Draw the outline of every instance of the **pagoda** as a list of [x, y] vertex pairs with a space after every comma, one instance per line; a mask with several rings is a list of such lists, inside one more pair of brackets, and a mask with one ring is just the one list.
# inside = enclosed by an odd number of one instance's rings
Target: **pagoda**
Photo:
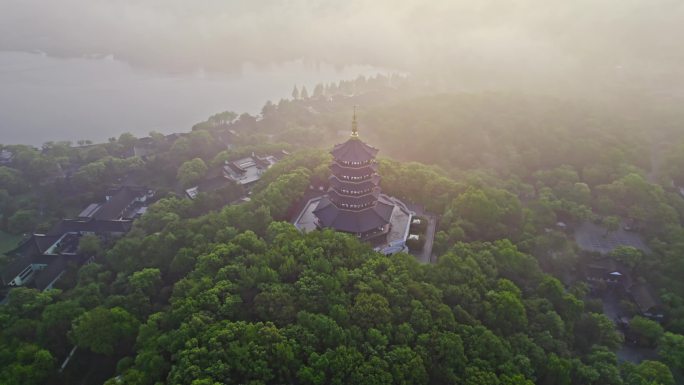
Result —
[[380, 177], [377, 172], [377, 164], [375, 160], [378, 150], [362, 141], [359, 137], [355, 110], [354, 112], [351, 136], [346, 142], [336, 145], [331, 152], [333, 160], [330, 166], [329, 188], [326, 195], [321, 198], [313, 213], [316, 218], [316, 226], [320, 228], [330, 228], [340, 231], [354, 234], [360, 238], [366, 240], [387, 234], [390, 229], [390, 222], [394, 208], [393, 204], [382, 198], [379, 185]]

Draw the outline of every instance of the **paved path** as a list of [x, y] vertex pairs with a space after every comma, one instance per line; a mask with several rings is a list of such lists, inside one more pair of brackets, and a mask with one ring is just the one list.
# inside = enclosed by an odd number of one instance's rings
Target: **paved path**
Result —
[[[622, 362], [626, 361], [637, 364], [645, 360], [654, 360], [658, 358], [658, 355], [656, 349], [638, 347], [630, 345], [626, 340], [616, 352], [619, 361]], [[601, 298], [603, 305], [603, 313], [614, 322], [617, 323], [620, 313], [619, 305], [620, 299], [614, 291], [615, 290], [607, 290]]]
[[432, 252], [434, 241], [434, 237], [436, 230], [436, 226], [437, 218], [433, 215], [428, 214], [424, 214], [425, 217], [428, 218], [428, 224], [425, 235], [426, 239], [426, 242], [423, 248], [422, 253], [420, 256], [420, 261], [424, 263], [432, 263], [436, 262], [432, 256]]
[[584, 221], [575, 231], [574, 237], [576, 242], [581, 249], [592, 252], [597, 252], [605, 255], [611, 252], [619, 246], [631, 246], [650, 254], [650, 250], [638, 233], [627, 231], [622, 228], [612, 232], [608, 232], [606, 228], [588, 221]]
[[407, 205], [408, 209], [414, 213], [414, 217], [417, 216], [423, 217], [428, 219], [428, 225], [425, 232], [426, 242], [423, 248], [420, 252], [410, 252], [422, 263], [435, 263], [436, 261], [432, 254], [437, 222], [437, 216], [426, 211], [423, 206], [409, 203]]
[[616, 354], [619, 362], [623, 362], [627, 361], [636, 364], [638, 364], [645, 360], [658, 360], [659, 356], [656, 349], [650, 348], [645, 348], [630, 346], [625, 343], [617, 350]]
[[437, 220], [436, 216], [422, 212], [416, 212], [415, 216], [420, 216], [428, 219], [428, 222], [424, 236], [426, 241], [421, 251], [413, 251], [409, 253], [414, 256], [421, 263], [435, 263], [436, 261], [432, 254], [433, 247], [434, 241], [434, 235], [436, 231], [436, 226]]

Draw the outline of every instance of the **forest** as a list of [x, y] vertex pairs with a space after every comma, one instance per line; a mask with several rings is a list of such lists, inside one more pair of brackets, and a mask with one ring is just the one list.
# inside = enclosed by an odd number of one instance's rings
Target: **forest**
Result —
[[[555, 98], [491, 93], [437, 94], [401, 76], [377, 76], [293, 91], [292, 98], [266, 103], [258, 116], [222, 111], [173, 138], [153, 131], [146, 142], [156, 151], [143, 159], [133, 151], [140, 139], [126, 133], [105, 143], [45, 143], [41, 148], [19, 145], [0, 146], [14, 157], [0, 168], [0, 252], [3, 264], [12, 263], [11, 251], [25, 234], [44, 232], [63, 217], [72, 216], [112, 185], [136, 182], [155, 189], [157, 200], [125, 236], [115, 240], [82, 236], [80, 250], [94, 255], [93, 263], [70, 267], [51, 290], [39, 291], [31, 287], [5, 288], [0, 313], [0, 384], [316, 384], [673, 385], [684, 381], [684, 202], [684, 120], [674, 112], [637, 108], [610, 108]], [[294, 209], [312, 187], [326, 184], [331, 146], [347, 138], [353, 105], [358, 105], [360, 137], [380, 150], [379, 170], [383, 192], [424, 208], [439, 217], [434, 246], [435, 263], [420, 264], [411, 254], [382, 255], [350, 235], [327, 230], [302, 233], [289, 223]], [[650, 286], [663, 317], [647, 317], [632, 298], [621, 297], [616, 305], [629, 320], [624, 326], [608, 315], [605, 300], [615, 289], [585, 280], [585, 268], [606, 257], [627, 267], [633, 281]], [[289, 155], [266, 171], [244, 200], [235, 203], [244, 191], [234, 185], [188, 199], [182, 191], [206, 178], [212, 168], [252, 153], [265, 154], [285, 150]], [[573, 232], [588, 223], [605, 230], [604, 239], [624, 230], [644, 240], [645, 248], [617, 247], [607, 255], [580, 249]], [[648, 353], [636, 360], [624, 358], [625, 348]], [[229, 146], [221, 139], [231, 133]]]

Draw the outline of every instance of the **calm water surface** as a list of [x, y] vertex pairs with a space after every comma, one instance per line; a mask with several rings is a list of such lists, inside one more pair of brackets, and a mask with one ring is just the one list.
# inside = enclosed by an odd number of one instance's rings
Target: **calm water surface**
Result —
[[294, 85], [306, 85], [310, 93], [315, 83], [354, 78], [361, 74], [370, 75], [385, 71], [365, 66], [356, 66], [337, 69], [330, 66], [293, 62], [265, 67], [243, 66], [241, 73], [229, 74], [206, 73], [199, 71], [192, 73], [160, 73], [132, 67], [111, 57], [99, 58], [54, 58], [39, 54], [11, 52], [0, 52], [0, 143], [9, 144], [23, 143], [37, 145], [52, 140], [72, 140], [86, 139], [101, 141], [127, 131], [141, 137], [153, 130], [166, 133], [190, 130], [193, 124], [206, 119], [209, 115], [225, 110], [240, 112], [258, 113], [266, 100], [276, 101], [289, 96]]

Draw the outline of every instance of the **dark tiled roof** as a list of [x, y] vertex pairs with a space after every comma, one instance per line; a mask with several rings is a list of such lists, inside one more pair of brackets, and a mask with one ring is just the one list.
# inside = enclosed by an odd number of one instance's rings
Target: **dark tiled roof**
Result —
[[236, 135], [233, 133], [229, 131], [231, 130], [221, 130], [223, 131], [218, 131], [216, 134], [219, 140], [225, 144], [230, 144], [235, 141]]
[[199, 183], [198, 188], [199, 192], [208, 192], [217, 190], [226, 186], [234, 182], [226, 178], [221, 174], [221, 175], [208, 179], [206, 179]]
[[165, 137], [167, 141], [174, 141], [182, 137], [189, 135], [188, 133], [172, 133], [165, 136]]
[[110, 199], [102, 205], [102, 207], [92, 216], [96, 219], [101, 220], [113, 220], [121, 218], [125, 209], [131, 205], [135, 199], [145, 194], [146, 194], [146, 189], [137, 187], [124, 186], [113, 192]]
[[36, 236], [31, 236], [30, 238], [26, 239], [19, 244], [16, 248], [6, 253], [6, 255], [11, 256], [18, 257], [22, 257], [40, 254], [40, 252], [34, 238]]
[[136, 144], [149, 145], [155, 144], [154, 143], [154, 139], [153, 139], [150, 137], [142, 137], [144, 138], [139, 138]]
[[125, 233], [129, 231], [132, 225], [132, 220], [123, 220], [119, 221], [96, 221], [91, 228], [95, 234], [111, 233]]
[[46, 252], [62, 235], [35, 235], [33, 236], [39, 252], [42, 254]]
[[3, 268], [1, 276], [3, 285], [7, 285], [22, 271], [31, 263], [32, 257], [21, 257], [16, 259], [7, 265]]
[[271, 164], [267, 159], [263, 158], [256, 156], [258, 157], [252, 157], [259, 168], [266, 168], [270, 167]]
[[585, 273], [588, 277], [597, 278], [604, 278], [609, 273], [616, 270], [616, 265], [613, 260], [608, 258], [592, 261], [584, 267]]
[[223, 177], [224, 173], [223, 166], [221, 165], [217, 165], [219, 166], [214, 166], [210, 167], [204, 176], [204, 179], [210, 179], [218, 177]]
[[39, 255], [34, 255], [19, 257], [3, 268], [2, 274], [2, 278], [3, 284], [7, 285], [11, 281], [21, 272], [28, 266], [32, 264], [45, 264], [49, 265], [53, 261], [55, 257], [53, 256], [46, 256], [38, 254]]
[[51, 229], [48, 235], [61, 235], [68, 232], [90, 232], [98, 234], [109, 233], [124, 233], [130, 230], [132, 224], [132, 220], [118, 220], [114, 221], [98, 220], [86, 220], [64, 219]]
[[46, 288], [66, 269], [67, 265], [67, 258], [64, 256], [55, 256], [50, 262], [46, 268], [37, 272], [36, 273], [33, 280], [33, 284], [37, 289], [42, 291]]
[[659, 305], [659, 301], [652, 293], [650, 287], [646, 284], [639, 283], [630, 287], [630, 292], [635, 302], [639, 308], [642, 313], [648, 312], [655, 307]]
[[272, 156], [278, 161], [291, 154], [289, 152], [283, 149], [283, 150], [277, 152]]
[[[600, 279], [605, 279], [609, 277], [620, 281], [626, 289], [632, 283], [630, 274], [631, 269], [621, 263], [610, 258], [601, 258], [603, 259], [593, 260], [584, 266], [584, 273], [587, 278]], [[619, 277], [610, 275], [615, 272], [621, 273]]]
[[393, 206], [385, 203], [379, 202], [373, 207], [360, 211], [354, 211], [342, 210], [338, 208], [326, 197], [322, 198], [314, 212], [317, 217], [323, 226], [344, 232], [357, 233], [364, 233], [386, 225], [389, 221], [393, 210]]
[[343, 143], [335, 146], [331, 153], [335, 159], [350, 162], [365, 162], [374, 159], [378, 151], [379, 150], [365, 143], [357, 138], [351, 138]]
[[42, 254], [60, 238], [61, 234], [51, 234], [47, 235], [41, 234], [35, 234], [24, 241], [15, 249], [7, 253], [7, 255], [21, 257], [29, 257]]
[[92, 203], [89, 205], [79, 213], [78, 217], [81, 218], [89, 218], [93, 216], [96, 212], [100, 210], [102, 205], [99, 203]]
[[245, 170], [232, 162], [228, 162], [227, 165], [230, 169], [231, 170], [237, 174], [241, 174], [245, 173]]

